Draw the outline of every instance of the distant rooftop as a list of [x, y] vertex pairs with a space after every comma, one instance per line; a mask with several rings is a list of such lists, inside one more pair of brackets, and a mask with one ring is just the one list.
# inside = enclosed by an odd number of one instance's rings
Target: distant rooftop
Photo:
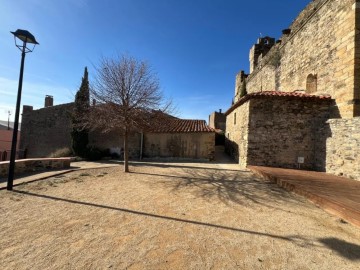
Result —
[[176, 119], [170, 119], [164, 122], [163, 124], [152, 129], [150, 132], [155, 133], [188, 133], [209, 132], [214, 132], [216, 131], [207, 125], [205, 120], [196, 120], [182, 119], [178, 119], [174, 118]]

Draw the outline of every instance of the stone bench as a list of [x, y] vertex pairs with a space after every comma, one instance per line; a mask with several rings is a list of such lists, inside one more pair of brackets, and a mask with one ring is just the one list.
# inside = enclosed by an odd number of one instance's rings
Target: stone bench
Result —
[[[62, 158], [39, 158], [21, 159], [15, 161], [15, 174], [19, 174], [38, 171], [41, 171], [49, 169], [63, 169], [70, 168], [70, 164], [73, 158], [67, 157]], [[2, 161], [0, 164], [0, 177], [6, 177], [8, 174], [9, 165], [9, 161]]]

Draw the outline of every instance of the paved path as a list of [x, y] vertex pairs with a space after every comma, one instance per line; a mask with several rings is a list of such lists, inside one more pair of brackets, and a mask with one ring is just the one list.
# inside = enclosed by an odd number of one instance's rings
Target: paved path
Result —
[[306, 197], [311, 201], [318, 205], [325, 210], [331, 213], [339, 216], [355, 225], [360, 226], [360, 181], [353, 180], [324, 173], [319, 172], [285, 169], [267, 167], [253, 166], [247, 166], [250, 170], [268, 180], [275, 182], [280, 186], [286, 189]]
[[[111, 161], [102, 161], [98, 162], [84, 161], [80, 161], [76, 162], [72, 162], [70, 168], [66, 169], [56, 170], [51, 170], [47, 171], [30, 173], [17, 176], [15, 175], [14, 183], [14, 187], [21, 184], [26, 183], [32, 182], [48, 178], [54, 176], [65, 174], [73, 171], [100, 168], [105, 168], [109, 167], [118, 166], [121, 162]], [[0, 189], [6, 189], [7, 183], [7, 178], [3, 176], [0, 180]]]

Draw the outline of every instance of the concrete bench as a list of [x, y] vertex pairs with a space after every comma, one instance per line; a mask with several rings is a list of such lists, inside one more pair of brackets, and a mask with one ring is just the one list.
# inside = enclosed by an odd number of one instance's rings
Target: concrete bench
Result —
[[[63, 169], [70, 168], [70, 164], [73, 158], [67, 157], [62, 158], [39, 158], [21, 159], [15, 161], [15, 174], [19, 174], [37, 171], [41, 171], [49, 169]], [[0, 177], [6, 177], [8, 174], [9, 165], [9, 161], [2, 161], [0, 164]]]

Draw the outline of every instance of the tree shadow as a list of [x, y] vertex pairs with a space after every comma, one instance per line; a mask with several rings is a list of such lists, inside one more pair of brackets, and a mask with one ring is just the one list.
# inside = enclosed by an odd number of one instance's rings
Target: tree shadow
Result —
[[329, 248], [335, 251], [341, 256], [350, 260], [355, 261], [360, 260], [360, 246], [356, 244], [350, 243], [343, 240], [336, 238], [333, 237], [329, 238], [324, 238], [318, 239], [318, 241], [324, 244]]
[[280, 188], [275, 184], [271, 182], [261, 180], [250, 172], [246, 171], [233, 171], [213, 169], [205, 169], [193, 167], [192, 169], [183, 168], [180, 170], [175, 171], [171, 174], [157, 174], [149, 172], [132, 172], [136, 174], [144, 174], [164, 177], [151, 183], [151, 185], [160, 185], [167, 188], [172, 192], [188, 191], [197, 197], [201, 197], [209, 201], [216, 199], [227, 205], [230, 203], [234, 203], [242, 205], [251, 205], [251, 203], [259, 204], [274, 209], [289, 212], [289, 210], [282, 209], [279, 205], [284, 204], [298, 204], [300, 200], [292, 194]]
[[[239, 172], [243, 170], [226, 169], [216, 168], [212, 168], [214, 162], [209, 162], [208, 163], [200, 162], [189, 162], [189, 165], [182, 165], [186, 162], [178, 162], [180, 164], [176, 164], [177, 162], [172, 162], [174, 161], [168, 162], [154, 162], [146, 161], [144, 162], [132, 162], [130, 163], [132, 167], [147, 167], [145, 166], [164, 168], [173, 168], [194, 169], [207, 169], [205, 170], [211, 169], [211, 170], [228, 171]], [[209, 167], [203, 166], [195, 166], [190, 164], [195, 164], [209, 164]], [[227, 163], [221, 163], [224, 164], [229, 164]], [[216, 162], [215, 162], [216, 164], [220, 164]]]

